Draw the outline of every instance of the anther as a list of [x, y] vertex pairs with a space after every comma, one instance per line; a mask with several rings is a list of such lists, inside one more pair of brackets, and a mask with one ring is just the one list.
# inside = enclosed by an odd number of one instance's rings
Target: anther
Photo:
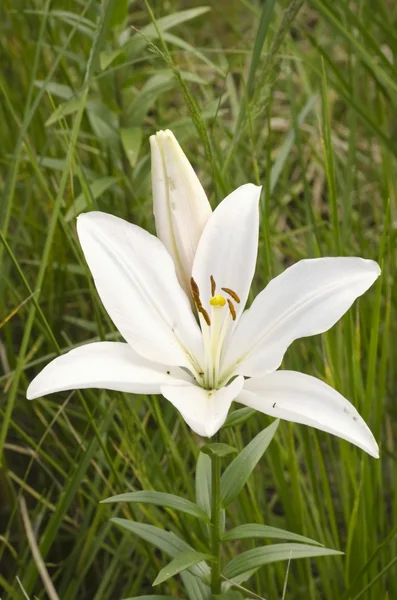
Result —
[[232, 297], [235, 302], [240, 303], [240, 299], [238, 295], [232, 289], [224, 287], [221, 288], [221, 289]]
[[193, 295], [197, 295], [199, 298], [199, 288], [193, 277], [191, 277], [190, 280], [191, 292], [192, 290]]
[[193, 277], [191, 277], [190, 282], [191, 290], [193, 298], [193, 299], [198, 310], [202, 307], [202, 303], [200, 298], [199, 289], [199, 288]]
[[211, 326], [211, 321], [207, 311], [200, 305], [201, 306], [197, 306], [197, 310], [202, 314], [208, 326]]
[[211, 296], [215, 296], [216, 288], [216, 284], [213, 276], [211, 274], [210, 278], [211, 286]]
[[232, 320], [235, 321], [236, 319], [236, 311], [234, 306], [231, 300], [229, 299], [227, 299], [228, 304], [230, 313], [232, 317]]

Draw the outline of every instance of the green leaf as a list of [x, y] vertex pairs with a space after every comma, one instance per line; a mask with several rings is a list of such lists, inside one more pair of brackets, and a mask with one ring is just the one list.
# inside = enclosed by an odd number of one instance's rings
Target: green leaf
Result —
[[257, 411], [248, 407], [245, 407], [240, 409], [235, 410], [229, 414], [225, 422], [222, 427], [223, 428], [231, 427], [239, 425], [244, 423]]
[[[210, 10], [210, 7], [203, 6], [176, 12], [160, 18], [156, 20], [156, 24], [159, 31], [162, 33], [176, 26], [198, 17]], [[151, 22], [150, 24], [140, 29], [140, 31], [127, 41], [123, 47], [129, 57], [136, 56], [147, 44], [146, 38], [150, 40], [156, 39], [158, 35], [156, 28]]]
[[181, 578], [189, 600], [211, 600], [211, 592], [209, 586], [204, 584], [202, 580], [197, 577], [193, 575], [188, 571], [181, 571]]
[[222, 594], [217, 594], [213, 596], [214, 600], [244, 600], [244, 596], [239, 592], [234, 591], [230, 591]]
[[226, 566], [223, 572], [224, 577], [230, 579], [244, 572], [252, 569], [256, 569], [264, 565], [283, 560], [288, 560], [302, 558], [309, 558], [332, 555], [342, 555], [343, 552], [316, 546], [292, 543], [290, 544], [280, 544], [265, 546], [246, 551], [232, 559]]
[[[117, 181], [117, 177], [105, 177], [96, 180], [90, 184], [89, 188], [91, 196], [94, 200], [98, 198]], [[75, 199], [72, 205], [68, 210], [65, 215], [65, 221], [68, 222], [75, 218], [79, 214], [89, 206], [89, 200], [86, 194], [80, 193]]]
[[241, 539], [252, 538], [263, 538], [282, 539], [305, 543], [313, 544], [319, 546], [323, 546], [323, 545], [311, 539], [301, 535], [293, 533], [274, 527], [253, 523], [251, 524], [246, 524], [236, 527], [224, 534], [222, 541], [224, 542]]
[[209, 554], [197, 552], [193, 550], [188, 550], [190, 551], [183, 552], [177, 556], [165, 567], [160, 571], [153, 583], [153, 586], [157, 585], [178, 574], [183, 571], [192, 567], [202, 561], [209, 560], [213, 560], [216, 558]]
[[177, 597], [161, 595], [146, 595], [142, 596], [137, 596], [124, 599], [125, 600], [178, 600], [178, 598]]
[[117, 0], [112, 8], [112, 12], [109, 26], [112, 27], [121, 26], [126, 20], [128, 16], [128, 0]]
[[214, 442], [216, 443], [211, 443], [201, 447], [199, 451], [210, 456], [214, 456], [223, 457], [228, 455], [238, 453], [237, 449], [232, 446], [228, 444]]
[[99, 59], [101, 70], [105, 70], [115, 59], [124, 54], [124, 49], [120, 48], [108, 51], [101, 51]]
[[117, 502], [138, 503], [146, 503], [173, 509], [180, 512], [186, 513], [203, 520], [209, 523], [209, 519], [204, 510], [194, 503], [188, 500], [172, 494], [155, 491], [137, 491], [116, 495], [101, 501], [101, 503], [113, 503]]
[[240, 453], [229, 465], [221, 477], [221, 503], [224, 508], [235, 499], [242, 489], [248, 478], [270, 443], [277, 429], [279, 421], [277, 419], [268, 427], [257, 435]]
[[131, 167], [135, 166], [139, 153], [141, 147], [142, 139], [142, 131], [141, 127], [130, 127], [120, 129], [120, 136], [122, 145], [127, 157]]
[[209, 517], [211, 516], [211, 460], [209, 456], [200, 452], [197, 462], [196, 471], [196, 479], [195, 483], [196, 493], [196, 502], [198, 506], [200, 506]]
[[81, 96], [74, 96], [65, 102], [61, 103], [50, 116], [45, 123], [46, 128], [47, 127], [55, 123], [60, 120], [66, 116], [78, 111], [81, 104]]
[[[195, 551], [192, 547], [173, 533], [148, 524], [140, 523], [126, 519], [118, 518], [114, 518], [110, 520], [124, 529], [133, 533], [142, 539], [158, 548], [173, 558], [182, 552], [191, 551]], [[208, 582], [211, 573], [210, 569], [204, 561], [195, 565], [190, 569], [191, 573]]]

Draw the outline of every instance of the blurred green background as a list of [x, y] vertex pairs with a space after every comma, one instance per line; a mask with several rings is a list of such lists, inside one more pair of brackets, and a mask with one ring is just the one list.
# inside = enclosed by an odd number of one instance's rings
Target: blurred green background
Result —
[[[61, 600], [114, 600], [157, 592], [186, 598], [178, 577], [151, 591], [151, 583], [168, 558], [109, 522], [111, 516], [125, 516], [182, 532], [194, 546], [202, 533], [193, 517], [142, 505], [98, 505], [100, 500], [116, 493], [145, 488], [177, 493], [194, 500], [194, 468], [201, 439], [191, 433], [173, 407], [161, 398], [132, 396], [96, 390], [55, 395], [29, 403], [24, 397], [29, 380], [58, 352], [88, 341], [117, 338], [95, 291], [76, 238], [75, 215], [92, 208], [108, 211], [153, 231], [148, 135], [166, 127], [173, 130], [199, 175], [214, 207], [232, 189], [249, 181], [262, 184], [260, 249], [254, 291], [260, 290], [269, 279], [300, 258], [332, 255], [355, 255], [380, 261], [384, 275], [328, 334], [295, 342], [282, 365], [320, 377], [350, 399], [369, 424], [380, 446], [381, 458], [378, 462], [347, 443], [304, 427], [284, 422], [242, 494], [227, 513], [228, 525], [257, 521], [295, 531], [346, 553], [342, 556], [299, 561], [275, 564], [261, 569], [244, 585], [266, 600], [284, 597], [288, 600], [392, 600], [397, 598], [396, 303], [397, 6], [394, 0], [280, 0], [211, 0], [204, 6], [198, 1], [64, 0], [2, 0], [0, 28], [0, 242], [0, 597], [4, 600], [57, 598], [48, 593], [50, 579]], [[242, 426], [222, 431], [222, 440], [241, 448], [271, 421], [259, 413]], [[225, 559], [254, 545], [245, 539], [229, 547]], [[30, 538], [36, 540], [40, 554], [32, 554]]]

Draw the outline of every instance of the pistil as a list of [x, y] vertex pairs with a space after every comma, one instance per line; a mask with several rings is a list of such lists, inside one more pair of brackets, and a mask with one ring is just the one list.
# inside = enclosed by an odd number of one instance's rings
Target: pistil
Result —
[[[199, 287], [192, 276], [190, 283], [192, 295], [198, 314], [200, 324], [203, 336], [205, 363], [203, 378], [203, 384], [206, 389], [217, 389], [219, 382], [221, 361], [223, 344], [231, 325], [232, 321], [236, 321], [236, 312], [234, 304], [230, 298], [226, 298], [221, 294], [216, 294], [216, 283], [212, 274], [210, 278], [211, 296], [209, 302], [211, 309], [209, 314], [204, 307], [201, 300]], [[222, 288], [223, 291], [230, 296], [235, 302], [240, 303], [240, 298], [231, 288]]]

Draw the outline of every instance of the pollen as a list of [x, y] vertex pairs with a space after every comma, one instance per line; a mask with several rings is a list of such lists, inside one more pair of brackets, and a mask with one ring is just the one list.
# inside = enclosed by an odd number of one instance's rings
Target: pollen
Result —
[[209, 301], [210, 305], [214, 307], [222, 307], [226, 304], [226, 300], [225, 299], [222, 295], [218, 294], [215, 294]]

